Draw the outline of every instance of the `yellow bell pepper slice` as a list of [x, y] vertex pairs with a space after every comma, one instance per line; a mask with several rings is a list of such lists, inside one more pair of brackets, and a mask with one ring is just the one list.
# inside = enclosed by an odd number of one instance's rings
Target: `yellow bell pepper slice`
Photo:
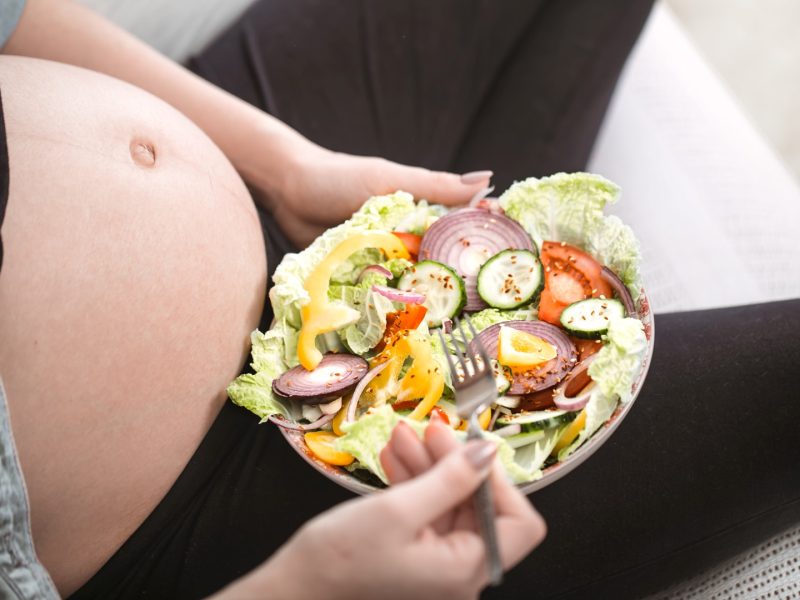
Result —
[[444, 387], [444, 378], [434, 357], [432, 348], [428, 337], [416, 331], [411, 331], [397, 342], [400, 347], [405, 347], [407, 356], [413, 357], [413, 363], [401, 381], [397, 395], [398, 401], [403, 401], [418, 398], [423, 398], [410, 414], [409, 418], [416, 420], [422, 420], [427, 416], [441, 397]]
[[299, 362], [308, 370], [313, 370], [322, 359], [322, 353], [316, 348], [316, 336], [335, 330], [355, 321], [361, 313], [341, 303], [333, 303], [328, 300], [328, 290], [330, 279], [337, 267], [356, 251], [366, 248], [378, 248], [389, 258], [409, 258], [408, 251], [399, 239], [391, 233], [377, 231], [353, 234], [333, 249], [312, 272], [305, 281], [304, 288], [309, 295], [309, 302], [301, 307], [302, 326], [299, 333], [297, 350]]
[[333, 432], [338, 436], [344, 435], [344, 431], [340, 428], [346, 416], [348, 407], [348, 403], [344, 402], [341, 408], [337, 413], [334, 418], [331, 424]]
[[304, 438], [307, 446], [316, 457], [329, 464], [339, 466], [345, 466], [350, 464], [354, 461], [354, 457], [348, 453], [340, 451], [335, 448], [334, 443], [337, 438], [336, 434], [326, 431], [313, 431], [305, 433]]
[[526, 332], [518, 330], [508, 326], [501, 326], [498, 338], [498, 361], [503, 365], [514, 368], [530, 368], [551, 360], [557, 356], [557, 351], [555, 347], [544, 339]]
[[573, 443], [585, 426], [586, 422], [586, 411], [584, 408], [576, 419], [572, 421], [559, 438], [551, 454], [557, 454], [559, 451]]

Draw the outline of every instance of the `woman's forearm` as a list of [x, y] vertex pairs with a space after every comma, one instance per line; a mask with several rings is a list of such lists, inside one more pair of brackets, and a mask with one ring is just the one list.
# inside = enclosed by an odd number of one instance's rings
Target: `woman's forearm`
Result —
[[[201, 127], [222, 150], [246, 180], [258, 173], [259, 178], [280, 178], [285, 169], [285, 164], [299, 148], [309, 145], [308, 141], [289, 127], [252, 106], [205, 81], [159, 53], [128, 33], [85, 7], [68, 0], [28, 0], [18, 26], [5, 47], [4, 52], [71, 64], [107, 74], [147, 90], [174, 106]], [[264, 173], [265, 165], [273, 165], [274, 173]], [[264, 161], [264, 151], [274, 155]]]

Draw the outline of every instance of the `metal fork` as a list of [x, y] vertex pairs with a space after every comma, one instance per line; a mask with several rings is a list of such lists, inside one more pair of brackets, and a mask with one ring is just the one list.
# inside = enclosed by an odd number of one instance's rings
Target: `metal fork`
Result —
[[[446, 355], [456, 396], [457, 415], [468, 422], [467, 439], [482, 439], [482, 430], [477, 417], [497, 399], [497, 389], [490, 365], [490, 360], [468, 316], [463, 317], [473, 337], [474, 345], [469, 345], [461, 322], [455, 318], [453, 331], [450, 333], [458, 362], [458, 367], [447, 349], [447, 344], [441, 330], [437, 330]], [[494, 509], [490, 484], [487, 478], [477, 489], [474, 496], [474, 505], [476, 516], [487, 554], [487, 565], [491, 585], [499, 585], [503, 578], [503, 573], [494, 521]], [[462, 345], [455, 335], [455, 329], [460, 332]]]

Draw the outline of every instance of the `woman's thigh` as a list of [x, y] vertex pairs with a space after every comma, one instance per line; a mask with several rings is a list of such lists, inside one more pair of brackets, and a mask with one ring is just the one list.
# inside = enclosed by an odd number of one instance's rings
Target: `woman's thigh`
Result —
[[257, 2], [231, 29], [191, 62], [193, 70], [281, 119], [317, 143], [347, 153], [382, 156], [400, 162], [459, 172], [481, 169], [495, 170], [494, 183], [502, 190], [519, 178], [584, 168], [622, 66], [647, 17], [653, 0], [459, 0], [391, 2], [273, 0]]

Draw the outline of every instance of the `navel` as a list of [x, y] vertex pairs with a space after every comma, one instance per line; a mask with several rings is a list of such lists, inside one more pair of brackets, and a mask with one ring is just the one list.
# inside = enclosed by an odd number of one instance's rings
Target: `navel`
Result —
[[141, 139], [135, 139], [131, 141], [129, 149], [131, 157], [134, 163], [142, 167], [151, 167], [155, 166], [156, 160], [156, 153], [153, 144]]

